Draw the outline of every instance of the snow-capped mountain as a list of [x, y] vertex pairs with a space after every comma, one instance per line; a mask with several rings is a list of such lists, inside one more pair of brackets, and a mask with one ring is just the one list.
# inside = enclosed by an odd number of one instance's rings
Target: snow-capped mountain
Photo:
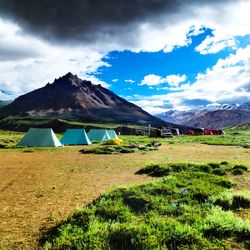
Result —
[[213, 129], [218, 128], [223, 128], [234, 125], [250, 122], [250, 102], [247, 102], [240, 105], [235, 104], [231, 105], [227, 104], [216, 104], [210, 105], [204, 109], [198, 109], [186, 111], [182, 111], [172, 110], [156, 115], [158, 117], [164, 120], [169, 122], [192, 126], [197, 127], [201, 127]]

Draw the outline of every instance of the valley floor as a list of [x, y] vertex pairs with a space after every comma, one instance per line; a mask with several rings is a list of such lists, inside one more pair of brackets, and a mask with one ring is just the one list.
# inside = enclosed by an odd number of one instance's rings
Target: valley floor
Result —
[[[79, 153], [79, 150], [87, 147], [67, 147], [50, 151], [43, 151], [25, 152], [14, 150], [0, 150], [0, 241], [4, 249], [36, 249], [42, 232], [54, 225], [72, 213], [77, 206], [86, 204], [97, 197], [106, 190], [124, 185], [137, 184], [150, 181], [153, 177], [135, 175], [135, 172], [146, 164], [154, 162], [181, 162], [185, 161], [202, 162], [210, 162], [225, 161], [250, 165], [250, 148], [246, 148], [233, 146], [221, 146], [198, 144], [164, 144], [159, 150], [146, 153], [139, 152], [135, 153], [119, 155], [103, 155], [83, 154]], [[238, 184], [237, 188], [250, 189], [250, 176], [249, 173], [243, 177], [235, 177]]]

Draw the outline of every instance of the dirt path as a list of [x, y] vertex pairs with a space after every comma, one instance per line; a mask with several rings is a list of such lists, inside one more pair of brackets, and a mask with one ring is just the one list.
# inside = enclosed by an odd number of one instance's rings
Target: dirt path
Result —
[[200, 145], [195, 145], [180, 145], [162, 146], [159, 151], [151, 152], [146, 154], [138, 153], [123, 155], [82, 155], [77, 151], [83, 147], [76, 148], [73, 152], [65, 152], [61, 151], [50, 153], [40, 152], [34, 153], [10, 152], [0, 151], [0, 241], [4, 248], [9, 249], [37, 249], [37, 242], [42, 228], [49, 228], [70, 214], [74, 210], [76, 206], [86, 204], [106, 190], [114, 187], [136, 183], [141, 183], [151, 179], [148, 177], [133, 174], [146, 163], [154, 162], [185, 161], [214, 161], [225, 160], [233, 162], [239, 162], [250, 165], [250, 161], [249, 156], [250, 150], [238, 147], [231, 147]]

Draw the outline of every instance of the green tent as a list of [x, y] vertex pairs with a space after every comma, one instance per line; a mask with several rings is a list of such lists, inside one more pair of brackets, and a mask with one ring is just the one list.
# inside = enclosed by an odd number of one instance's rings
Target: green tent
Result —
[[52, 129], [48, 128], [30, 128], [23, 138], [21, 140], [17, 145], [17, 146], [36, 147], [58, 147], [62, 146], [62, 145], [54, 133]]
[[111, 139], [107, 131], [108, 130], [102, 129], [90, 129], [88, 133], [87, 134], [90, 140], [92, 141], [96, 141], [100, 142], [107, 141]]
[[85, 129], [67, 129], [67, 130], [61, 140], [60, 140], [62, 144], [69, 145], [86, 145], [91, 144], [91, 142], [88, 137], [85, 131]]
[[114, 129], [108, 129], [107, 132], [110, 138], [113, 139], [118, 138], [118, 137]]

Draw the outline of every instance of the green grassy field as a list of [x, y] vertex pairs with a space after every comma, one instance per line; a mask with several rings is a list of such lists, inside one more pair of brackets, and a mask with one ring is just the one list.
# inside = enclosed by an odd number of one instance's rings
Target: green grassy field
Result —
[[156, 176], [167, 176], [148, 184], [117, 189], [104, 194], [85, 207], [79, 207], [75, 213], [49, 232], [43, 249], [166, 249], [228, 249], [232, 247], [250, 247], [250, 221], [242, 219], [232, 212], [238, 209], [250, 208], [250, 191], [234, 192], [230, 190], [234, 185], [230, 179], [219, 175], [226, 175], [233, 170], [243, 170], [242, 174], [247, 170], [247, 166], [232, 166], [225, 161], [220, 164], [165, 164], [164, 166], [152, 165], [142, 169], [138, 173], [146, 173]]
[[[250, 166], [250, 130], [226, 130], [226, 136], [178, 136], [169, 139], [151, 138], [140, 136], [121, 136], [125, 146], [137, 144], [141, 147], [156, 139], [162, 144], [158, 150], [133, 150], [124, 154], [121, 147], [117, 153], [115, 147], [102, 144], [57, 148], [16, 148], [15, 146], [25, 133], [0, 130], [0, 241], [3, 249], [38, 249], [38, 245], [47, 249], [237, 249], [248, 249], [249, 245], [250, 216], [249, 197], [250, 183], [250, 172], [245, 169]], [[105, 154], [95, 154], [99, 147]], [[57, 134], [59, 138], [63, 135]]]
[[[151, 138], [144, 136], [125, 136], [121, 135], [120, 137], [124, 142], [125, 144], [134, 143], [145, 144], [149, 143], [153, 140], [156, 140], [162, 143], [169, 144], [187, 144], [198, 143], [212, 145], [218, 145], [239, 146], [246, 147], [246, 148], [250, 147], [250, 130], [227, 129], [225, 135], [216, 135], [210, 136], [212, 135], [192, 136], [182, 135], [176, 136], [173, 138]], [[16, 145], [25, 133], [9, 131], [0, 130], [0, 147], [2, 147], [14, 149]], [[58, 138], [62, 138], [62, 134], [57, 134]]]
[[[228, 129], [230, 130], [225, 130], [227, 134], [223, 135], [202, 135], [194, 136], [182, 135], [176, 136], [173, 138], [167, 138], [161, 139], [157, 138], [160, 142], [172, 144], [183, 144], [190, 143], [190, 144], [194, 143], [198, 143], [212, 145], [228, 145], [237, 146], [250, 147], [250, 130], [236, 130]], [[131, 142], [146, 143], [150, 142], [153, 138], [142, 137], [122, 136], [122, 139], [127, 143]]]

